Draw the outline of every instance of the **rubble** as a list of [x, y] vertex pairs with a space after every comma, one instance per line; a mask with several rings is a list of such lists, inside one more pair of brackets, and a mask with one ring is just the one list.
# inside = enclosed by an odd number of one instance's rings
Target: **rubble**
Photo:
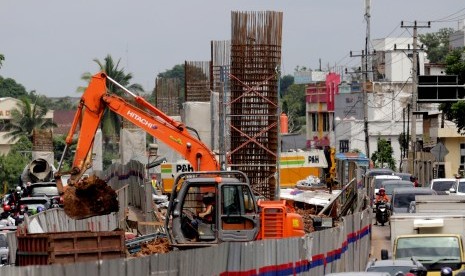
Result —
[[131, 257], [141, 257], [154, 254], [163, 253], [167, 253], [171, 251], [170, 248], [168, 239], [164, 237], [159, 237], [141, 245], [141, 250], [133, 254], [131, 254]]

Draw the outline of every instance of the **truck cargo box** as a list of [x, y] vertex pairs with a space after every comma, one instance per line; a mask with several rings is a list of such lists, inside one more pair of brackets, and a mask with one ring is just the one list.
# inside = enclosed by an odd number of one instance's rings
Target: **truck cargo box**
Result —
[[62, 263], [60, 264], [89, 261], [94, 261], [104, 259], [121, 258], [126, 256], [126, 249], [124, 241], [124, 231], [117, 231], [95, 232], [88, 231], [66, 232], [58, 232], [35, 234], [18, 234], [17, 238], [18, 242], [16, 260], [16, 265], [22, 266], [31, 265], [44, 265]]

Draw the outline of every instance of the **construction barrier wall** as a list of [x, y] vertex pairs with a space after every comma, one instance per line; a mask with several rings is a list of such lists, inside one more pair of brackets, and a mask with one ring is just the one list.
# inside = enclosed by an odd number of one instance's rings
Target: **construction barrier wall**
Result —
[[332, 272], [353, 271], [363, 271], [368, 260], [371, 248], [371, 210], [364, 211], [344, 217], [342, 223], [333, 228], [308, 234], [303, 238], [296, 238], [273, 240], [267, 240], [244, 243], [223, 243], [217, 246], [193, 250], [176, 251], [166, 254], [156, 254], [144, 257], [136, 258], [117, 259], [61, 265], [18, 267], [13, 266], [0, 268], [0, 275], [59, 275], [63, 276], [96, 275], [132, 276], [137, 275], [261, 275], [308, 275], [321, 276]]

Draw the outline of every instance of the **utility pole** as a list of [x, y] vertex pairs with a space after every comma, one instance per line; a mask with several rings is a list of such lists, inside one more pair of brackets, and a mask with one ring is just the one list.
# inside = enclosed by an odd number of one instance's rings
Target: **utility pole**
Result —
[[364, 124], [365, 144], [365, 151], [368, 158], [370, 158], [369, 136], [368, 125], [368, 98], [367, 93], [366, 84], [368, 81], [368, 74], [369, 72], [373, 72], [372, 70], [368, 70], [367, 65], [367, 56], [371, 55], [373, 54], [365, 54], [365, 50], [362, 50], [362, 54], [360, 55], [353, 55], [351, 50], [350, 53], [350, 57], [361, 57], [363, 66], [361, 67], [362, 79], [363, 85], [362, 85], [363, 107]]
[[401, 25], [402, 28], [413, 28], [413, 41], [412, 74], [412, 101], [411, 116], [412, 120], [411, 129], [411, 154], [409, 154], [409, 160], [411, 156], [411, 166], [408, 167], [411, 169], [410, 173], [416, 176], [415, 166], [416, 154], [416, 117], [415, 113], [418, 109], [417, 105], [418, 73], [418, 53], [417, 36], [418, 28], [430, 28], [430, 21], [427, 26], [418, 26], [415, 20], [413, 26], [405, 26], [402, 20]]

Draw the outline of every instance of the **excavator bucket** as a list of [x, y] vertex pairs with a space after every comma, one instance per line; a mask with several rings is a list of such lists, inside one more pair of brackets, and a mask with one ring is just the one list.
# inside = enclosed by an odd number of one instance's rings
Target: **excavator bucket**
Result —
[[116, 192], [101, 179], [93, 175], [80, 180], [73, 185], [69, 185], [65, 187], [64, 196], [64, 212], [70, 217], [77, 220], [95, 216], [105, 215], [114, 212], [118, 211], [119, 207]]

